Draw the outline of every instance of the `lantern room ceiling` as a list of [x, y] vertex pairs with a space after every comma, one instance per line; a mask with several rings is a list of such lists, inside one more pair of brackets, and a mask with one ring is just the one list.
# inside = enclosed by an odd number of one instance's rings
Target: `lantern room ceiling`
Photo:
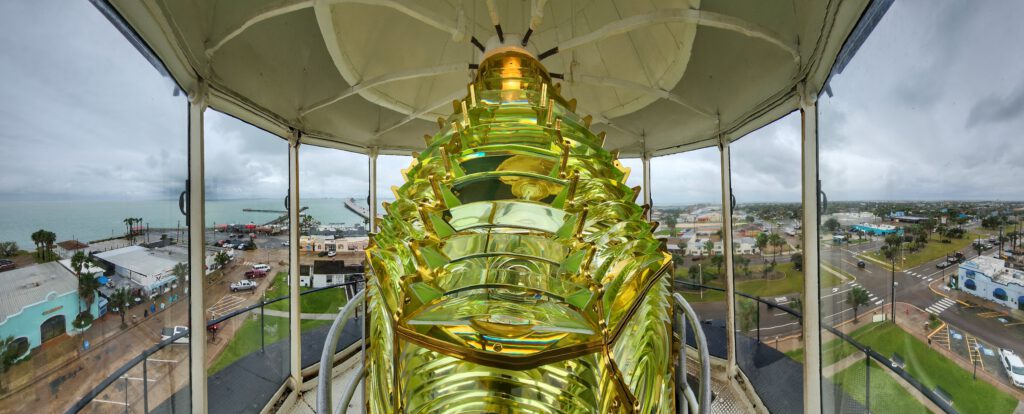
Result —
[[304, 142], [363, 152], [405, 154], [423, 148], [423, 134], [437, 131], [436, 118], [452, 112], [451, 100], [462, 99], [484, 48], [526, 40], [526, 48], [540, 57], [550, 72], [562, 77], [562, 95], [579, 101], [577, 112], [594, 117], [593, 129], [608, 132], [607, 148], [620, 150], [623, 156], [663, 155], [717, 144], [719, 139], [734, 140], [798, 108], [797, 91], [801, 82], [813, 93], [821, 89], [844, 42], [869, 1], [769, 0], [664, 0], [644, 1], [622, 0], [299, 0], [109, 0], [112, 8], [162, 62], [172, 77], [191, 95], [206, 87], [211, 107], [282, 136], [301, 130]]

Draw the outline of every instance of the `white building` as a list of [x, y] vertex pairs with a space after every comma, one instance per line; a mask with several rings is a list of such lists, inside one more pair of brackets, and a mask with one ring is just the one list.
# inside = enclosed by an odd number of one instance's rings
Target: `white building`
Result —
[[336, 238], [332, 235], [313, 235], [309, 236], [300, 236], [299, 247], [301, 251], [312, 252], [318, 252], [325, 251], [330, 252], [353, 251], [358, 251], [365, 250], [369, 243], [369, 237], [352, 237]]
[[153, 250], [140, 246], [130, 246], [96, 254], [95, 257], [111, 265], [115, 274], [130, 280], [143, 288], [150, 297], [163, 293], [169, 289], [171, 284], [177, 279], [172, 270], [180, 261], [175, 260], [170, 252]]
[[985, 256], [979, 256], [959, 266], [957, 277], [957, 287], [963, 291], [987, 300], [995, 302], [1008, 307], [1024, 310], [1024, 271], [1008, 268], [1003, 260]]

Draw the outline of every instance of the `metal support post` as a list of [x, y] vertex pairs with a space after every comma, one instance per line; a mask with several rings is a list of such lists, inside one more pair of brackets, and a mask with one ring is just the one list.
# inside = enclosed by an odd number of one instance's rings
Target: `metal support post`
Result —
[[805, 343], [804, 380], [803, 390], [804, 408], [806, 412], [820, 412], [822, 407], [821, 392], [821, 342], [819, 300], [819, 260], [820, 182], [818, 178], [818, 129], [816, 100], [818, 91], [807, 90], [805, 84], [801, 83], [798, 87], [802, 125], [802, 201], [803, 207], [802, 222], [803, 236], [802, 240], [804, 281], [802, 330]]
[[376, 233], [377, 209], [377, 165], [378, 149], [375, 147], [370, 148], [369, 157], [369, 191], [368, 200], [369, 208], [368, 233]]
[[865, 392], [865, 406], [868, 412], [870, 412], [870, 363], [871, 359], [866, 350], [865, 352], [865, 371], [866, 375]]
[[149, 413], [148, 392], [148, 369], [147, 365], [148, 357], [143, 359], [142, 363], [143, 377], [143, 391], [144, 413]]
[[205, 215], [204, 128], [204, 115], [207, 105], [207, 92], [205, 80], [198, 83], [198, 91], [189, 95], [188, 122], [188, 150], [189, 156], [188, 205], [189, 279], [187, 284], [189, 291], [189, 327], [191, 412], [206, 413], [208, 407], [207, 392], [206, 349], [207, 344], [206, 317], [204, 305], [205, 254]]
[[761, 310], [760, 312], [761, 305], [762, 307], [761, 303], [755, 301], [756, 310], [757, 310], [756, 314], [757, 334], [757, 343], [761, 344], [761, 335], [760, 328], [761, 330], [760, 320]]
[[732, 228], [732, 201], [730, 153], [729, 140], [721, 135], [719, 144], [721, 163], [721, 183], [723, 227], [723, 250], [726, 273], [725, 273], [727, 312], [726, 322], [727, 344], [727, 373], [730, 378], [736, 373], [735, 311], [736, 307], [733, 255], [732, 245], [733, 241]]
[[648, 153], [644, 152], [641, 157], [643, 170], [643, 185], [642, 189], [643, 193], [643, 204], [650, 207], [647, 211], [647, 217], [645, 217], [648, 221], [651, 219], [653, 210], [651, 184], [651, 168], [650, 163], [651, 159]]
[[260, 311], [260, 319], [261, 327], [260, 331], [261, 341], [261, 352], [265, 352], [265, 314], [264, 310], [265, 306], [265, 298], [261, 298]]
[[288, 208], [289, 220], [289, 288], [290, 346], [290, 367], [291, 379], [295, 390], [302, 384], [301, 362], [301, 308], [299, 276], [300, 269], [299, 262], [300, 208], [299, 158], [300, 134], [299, 130], [293, 130], [289, 140], [289, 204]]

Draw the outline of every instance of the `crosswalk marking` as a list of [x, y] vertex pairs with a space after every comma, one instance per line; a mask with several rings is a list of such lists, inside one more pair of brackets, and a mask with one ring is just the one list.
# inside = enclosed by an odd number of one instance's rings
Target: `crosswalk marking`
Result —
[[941, 313], [956, 303], [956, 302], [948, 298], [942, 298], [942, 299], [933, 304], [926, 309], [927, 312], [937, 315]]

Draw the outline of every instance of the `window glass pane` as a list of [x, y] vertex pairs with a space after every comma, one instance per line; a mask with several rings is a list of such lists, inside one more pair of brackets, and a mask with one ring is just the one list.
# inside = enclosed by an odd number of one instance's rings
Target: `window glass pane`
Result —
[[[186, 101], [174, 84], [137, 51], [89, 2], [64, 3], [9, 1], [0, 3], [0, 75], [4, 80], [0, 113], [0, 297], [3, 303], [0, 313], [0, 412], [64, 412], [108, 376], [160, 341], [165, 329], [188, 328], [187, 253], [187, 226], [176, 202], [187, 177]], [[102, 390], [84, 411], [121, 411], [128, 406], [144, 408], [143, 383], [160, 384], [149, 388], [148, 407], [169, 412], [188, 412], [188, 389], [189, 347], [174, 343], [156, 353], [144, 374], [141, 364], [132, 366], [125, 378]]]
[[[1024, 29], [1017, 23], [1024, 14], [1024, 5], [1011, 2], [998, 4], [894, 2], [840, 73], [834, 74], [827, 93], [819, 98], [820, 179], [830, 202], [820, 220], [821, 317], [823, 327], [822, 363], [826, 410], [868, 405], [872, 411], [915, 412], [936, 408], [922, 393], [949, 400], [960, 413], [1011, 413], [1022, 398], [999, 354], [1003, 351], [1024, 355], [1024, 324], [1019, 312], [1024, 291], [1024, 276], [1019, 259], [1020, 206], [1022, 191], [1019, 135], [1024, 123], [1021, 101], [1024, 91], [1021, 57], [1003, 47], [1024, 40]], [[893, 374], [902, 369], [922, 385], [922, 392]], [[878, 357], [866, 363], [863, 347], [869, 347]], [[830, 288], [824, 281], [835, 276], [844, 282]]]
[[385, 202], [391, 203], [395, 201], [395, 196], [391, 187], [400, 187], [405, 181], [405, 180], [400, 170], [408, 169], [412, 161], [412, 156], [380, 155], [377, 159], [376, 167], [377, 177], [377, 188], [378, 216], [382, 216], [386, 214], [381, 204]]
[[[210, 412], [214, 413], [261, 410], [288, 376], [290, 359], [288, 277], [289, 250], [287, 246], [289, 225], [285, 201], [289, 186], [288, 141], [212, 109], [205, 113], [206, 255], [207, 268], [204, 304], [208, 321], [217, 322], [208, 328], [207, 367]], [[244, 409], [240, 408], [238, 399], [213, 397], [240, 389], [245, 389]], [[309, 206], [300, 198], [301, 207]]]
[[653, 220], [661, 223], [656, 233], [658, 237], [667, 237], [669, 251], [673, 257], [675, 286], [691, 304], [701, 320], [710, 322], [704, 325], [710, 355], [720, 358], [726, 358], [726, 335], [725, 326], [726, 312], [724, 268], [716, 266], [707, 252], [704, 244], [721, 226], [721, 183], [719, 151], [714, 147], [654, 158], [651, 161], [653, 212]]
[[[307, 145], [300, 148], [300, 187], [301, 205], [311, 207], [304, 212], [299, 248], [301, 297], [302, 365], [306, 367], [319, 362], [326, 337], [334, 317], [360, 287], [358, 283], [362, 280], [366, 246], [368, 242], [364, 220], [368, 182], [368, 156], [340, 150]], [[336, 349], [341, 350], [359, 340], [359, 325], [351, 321]]]
[[[773, 412], [802, 412], [803, 374], [802, 299], [804, 280], [801, 244], [800, 113], [792, 113], [731, 144], [731, 177], [736, 206], [733, 216], [734, 279], [736, 292], [736, 362], [768, 409]], [[778, 395], [791, 396], [781, 400]]]

